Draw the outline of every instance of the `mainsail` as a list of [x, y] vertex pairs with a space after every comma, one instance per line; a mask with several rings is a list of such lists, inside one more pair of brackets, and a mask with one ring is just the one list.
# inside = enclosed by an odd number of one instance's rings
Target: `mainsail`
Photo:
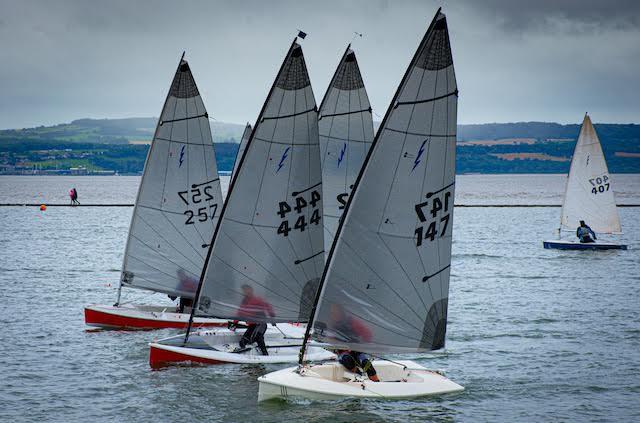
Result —
[[320, 106], [318, 119], [322, 170], [324, 214], [324, 236], [325, 254], [329, 252], [341, 216], [354, 183], [373, 140], [373, 128], [372, 111], [355, 54], [348, 46], [338, 66]]
[[357, 180], [328, 258], [313, 321], [313, 338], [341, 348], [374, 353], [424, 351], [443, 348], [445, 340], [450, 270], [454, 196], [457, 98], [458, 94], [445, 15], [438, 11], [412, 60], [387, 112]]
[[181, 59], [163, 108], [148, 155], [134, 210], [126, 248], [120, 285], [166, 293], [172, 296], [193, 298], [198, 285], [200, 273], [204, 263], [208, 245], [212, 237], [222, 203], [221, 191], [208, 116], [188, 63]]
[[566, 188], [561, 215], [561, 230], [575, 231], [581, 219], [597, 233], [621, 233], [621, 227], [614, 195], [613, 187], [599, 139], [588, 115], [585, 115], [573, 156]]
[[247, 123], [241, 139], [234, 163], [231, 175], [230, 180], [233, 180], [235, 174], [236, 174], [239, 163], [243, 155], [250, 136], [252, 131], [251, 124]]
[[[291, 45], [255, 125], [229, 192], [208, 258], [196, 306], [195, 315], [247, 320], [276, 322], [307, 321], [324, 263], [321, 195], [322, 191], [317, 115], [317, 109], [301, 46], [294, 41]], [[241, 305], [249, 308], [259, 303], [250, 319], [239, 312]], [[246, 303], [249, 292], [253, 302]]]

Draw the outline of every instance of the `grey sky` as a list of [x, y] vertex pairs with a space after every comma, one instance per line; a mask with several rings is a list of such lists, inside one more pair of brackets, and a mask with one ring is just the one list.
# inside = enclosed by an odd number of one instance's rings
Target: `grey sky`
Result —
[[[58, 123], [84, 117], [125, 117], [158, 115], [182, 50], [190, 63], [210, 115], [222, 121], [243, 123], [255, 119], [286, 51], [298, 27], [310, 34], [302, 43], [318, 104], [346, 45], [356, 30], [365, 34], [353, 43], [375, 113], [383, 115], [413, 52], [441, 1], [266, 1], [22, 1], [0, 0], [0, 89], [0, 129]], [[448, 18], [460, 94], [459, 123], [531, 121], [579, 122], [587, 110], [596, 122], [627, 123], [640, 121], [640, 1], [550, 1], [467, 0], [445, 2], [443, 9]]]

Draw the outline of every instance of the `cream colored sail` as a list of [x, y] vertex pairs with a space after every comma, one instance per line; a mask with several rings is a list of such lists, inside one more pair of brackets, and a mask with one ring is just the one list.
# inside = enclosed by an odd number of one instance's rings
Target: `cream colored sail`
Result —
[[596, 233], [621, 233], [621, 226], [615, 200], [612, 180], [610, 176], [598, 136], [589, 116], [585, 115], [573, 156], [567, 183], [561, 215], [561, 230], [575, 231], [583, 219]]

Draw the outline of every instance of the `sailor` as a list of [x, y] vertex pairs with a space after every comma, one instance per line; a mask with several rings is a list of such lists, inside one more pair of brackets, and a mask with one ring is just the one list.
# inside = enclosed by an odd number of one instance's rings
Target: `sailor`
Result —
[[579, 226], [576, 231], [576, 235], [579, 239], [581, 243], [594, 243], [597, 238], [593, 230], [587, 225], [586, 225], [585, 221], [581, 220]]
[[239, 343], [239, 348], [234, 349], [234, 352], [241, 352], [246, 350], [246, 346], [256, 342], [262, 354], [266, 356], [268, 352], [265, 344], [264, 337], [267, 327], [266, 323], [256, 323], [255, 320], [263, 320], [269, 317], [274, 318], [275, 314], [271, 305], [262, 298], [254, 294], [253, 287], [244, 283], [241, 288], [243, 293], [243, 298], [237, 313], [238, 319], [229, 325], [230, 329], [235, 330], [238, 325], [238, 321], [243, 319], [247, 324], [247, 329], [244, 333]]
[[[345, 313], [341, 305], [337, 304], [332, 304], [330, 314], [330, 327], [335, 333], [337, 338], [346, 340], [351, 343], [366, 342], [370, 342], [372, 337], [371, 330], [359, 319], [352, 315]], [[359, 368], [366, 373], [369, 379], [374, 382], [380, 382], [377, 373], [368, 356], [364, 353], [352, 350], [337, 350], [338, 360], [349, 372], [357, 373]]]

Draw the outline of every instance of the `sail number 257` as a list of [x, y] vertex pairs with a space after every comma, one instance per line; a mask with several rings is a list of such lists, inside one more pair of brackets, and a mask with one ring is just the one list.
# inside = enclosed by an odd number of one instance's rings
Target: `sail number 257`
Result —
[[610, 187], [609, 178], [607, 175], [603, 175], [599, 177], [588, 179], [592, 186], [591, 192], [595, 195], [599, 193], [603, 193], [609, 190]]
[[192, 210], [188, 209], [183, 213], [186, 217], [185, 225], [195, 224], [195, 220], [201, 222], [205, 222], [208, 220], [213, 220], [215, 216], [218, 207], [217, 202], [214, 202], [213, 189], [212, 185], [206, 184], [208, 185], [194, 185], [190, 190], [178, 192], [179, 197], [185, 204], [187, 206], [193, 205], [197, 210]]
[[[422, 245], [424, 241], [434, 241], [436, 236], [443, 237], [446, 233], [450, 217], [449, 209], [450, 207], [451, 192], [448, 191], [443, 194], [442, 198], [438, 197], [434, 197], [424, 202], [415, 205], [415, 210], [420, 222], [425, 224], [415, 229], [416, 243], [418, 247]], [[439, 220], [440, 225], [437, 224]], [[438, 234], [438, 228], [440, 232]]]

